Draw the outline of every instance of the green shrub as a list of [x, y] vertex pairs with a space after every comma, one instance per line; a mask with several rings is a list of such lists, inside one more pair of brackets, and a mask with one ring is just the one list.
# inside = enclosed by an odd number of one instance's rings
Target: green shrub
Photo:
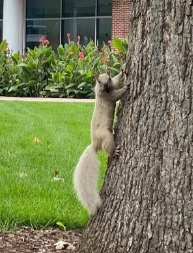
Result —
[[117, 50], [111, 49], [111, 45], [104, 44], [100, 50], [96, 47], [93, 41], [91, 41], [85, 46], [80, 45], [70, 41], [67, 44], [58, 46], [56, 54], [49, 45], [49, 41], [42, 37], [40, 40], [40, 46], [33, 49], [28, 49], [25, 55], [18, 53], [11, 54], [6, 41], [2, 41], [0, 45], [0, 95], [8, 96], [47, 97], [62, 97], [85, 98], [90, 98], [94, 97], [93, 89], [95, 81], [93, 75], [95, 73], [104, 73], [109, 69], [112, 75], [118, 73], [125, 60], [127, 49], [128, 40], [123, 40], [116, 38], [113, 41], [113, 47]]

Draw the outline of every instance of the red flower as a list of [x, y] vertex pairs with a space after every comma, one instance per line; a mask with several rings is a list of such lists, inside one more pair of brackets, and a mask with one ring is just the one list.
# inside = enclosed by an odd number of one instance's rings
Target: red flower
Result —
[[83, 52], [79, 52], [79, 58], [84, 59], [84, 53]]
[[43, 41], [44, 46], [45, 45], [49, 45], [50, 43], [47, 39]]
[[67, 33], [67, 39], [70, 44], [70, 33]]
[[43, 43], [45, 41], [45, 37], [43, 36], [39, 39], [39, 43]]
[[43, 36], [39, 39], [39, 43], [42, 45], [46, 45], [46, 46], [50, 44], [50, 42]]

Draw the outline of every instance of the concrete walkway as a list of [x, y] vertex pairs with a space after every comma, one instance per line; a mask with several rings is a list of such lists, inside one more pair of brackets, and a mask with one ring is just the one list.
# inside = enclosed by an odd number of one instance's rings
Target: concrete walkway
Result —
[[34, 102], [94, 102], [94, 99], [79, 99], [63, 98], [39, 98], [23, 97], [8, 97], [0, 96], [0, 101], [17, 101]]

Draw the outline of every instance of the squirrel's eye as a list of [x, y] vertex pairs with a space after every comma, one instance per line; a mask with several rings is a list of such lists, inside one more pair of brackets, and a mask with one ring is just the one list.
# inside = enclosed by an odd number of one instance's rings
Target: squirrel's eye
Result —
[[98, 83], [101, 84], [101, 82], [102, 81], [98, 80]]

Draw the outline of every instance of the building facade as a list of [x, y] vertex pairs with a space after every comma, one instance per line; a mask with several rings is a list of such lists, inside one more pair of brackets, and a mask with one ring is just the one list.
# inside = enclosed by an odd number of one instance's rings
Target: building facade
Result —
[[129, 24], [129, 17], [132, 1], [126, 0], [46, 0], [0, 0], [0, 41], [6, 39], [11, 50], [25, 52], [27, 47], [32, 48], [35, 46], [39, 45], [39, 40], [42, 35], [50, 41], [50, 44], [55, 50], [58, 45], [67, 42], [67, 33], [70, 34], [70, 39], [76, 42], [78, 34], [81, 39], [80, 44], [87, 44], [90, 39], [91, 39], [99, 46], [111, 39], [112, 37], [118, 37], [123, 38], [128, 34]]

